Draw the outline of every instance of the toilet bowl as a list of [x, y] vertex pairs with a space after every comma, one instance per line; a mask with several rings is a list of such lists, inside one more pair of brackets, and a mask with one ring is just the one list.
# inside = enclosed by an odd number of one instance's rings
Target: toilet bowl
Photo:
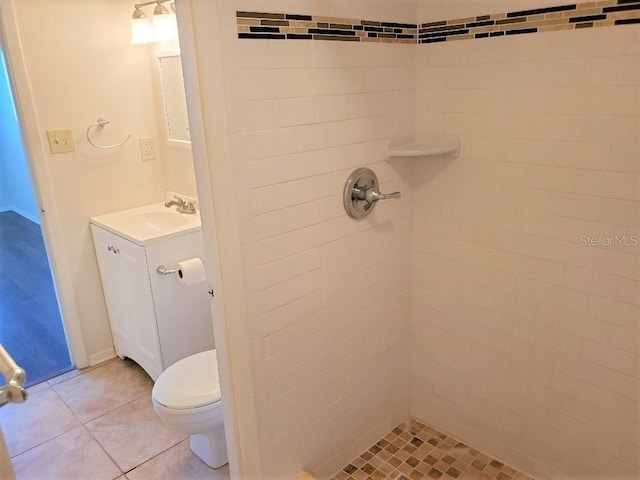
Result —
[[190, 448], [202, 461], [212, 468], [217, 468], [227, 463], [227, 455], [224, 430], [216, 351], [210, 350], [184, 358], [172, 365], [159, 375], [152, 390], [152, 401], [155, 411], [166, 425], [178, 431], [190, 435]]

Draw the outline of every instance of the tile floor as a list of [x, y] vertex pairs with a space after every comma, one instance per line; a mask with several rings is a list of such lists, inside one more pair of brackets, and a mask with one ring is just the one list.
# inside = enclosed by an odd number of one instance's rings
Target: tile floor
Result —
[[333, 476], [330, 480], [380, 480], [384, 479], [403, 480], [439, 479], [476, 480], [535, 480], [510, 467], [414, 419], [406, 423], [400, 424], [391, 432]]
[[87, 480], [156, 480], [160, 478], [170, 480], [229, 480], [228, 466], [213, 471], [190, 452], [187, 437], [166, 427], [155, 414], [151, 402], [152, 381], [136, 363], [127, 360], [113, 359], [98, 366], [81, 371], [75, 370], [29, 388], [29, 398], [25, 403], [8, 405], [0, 409], [0, 421], [18, 480]]

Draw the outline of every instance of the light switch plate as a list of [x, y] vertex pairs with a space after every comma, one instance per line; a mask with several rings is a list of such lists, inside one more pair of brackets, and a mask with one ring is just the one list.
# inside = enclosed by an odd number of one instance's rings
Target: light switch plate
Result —
[[52, 154], [75, 152], [75, 147], [71, 129], [66, 129], [64, 130], [51, 130], [47, 131], [48, 143]]

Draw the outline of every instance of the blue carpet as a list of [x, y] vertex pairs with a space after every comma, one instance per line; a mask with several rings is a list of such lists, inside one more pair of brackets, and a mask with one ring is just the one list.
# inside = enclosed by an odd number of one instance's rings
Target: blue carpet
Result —
[[73, 368], [69, 356], [40, 226], [16, 213], [11, 211], [0, 213], [0, 342], [16, 361], [27, 373], [27, 386], [42, 382]]

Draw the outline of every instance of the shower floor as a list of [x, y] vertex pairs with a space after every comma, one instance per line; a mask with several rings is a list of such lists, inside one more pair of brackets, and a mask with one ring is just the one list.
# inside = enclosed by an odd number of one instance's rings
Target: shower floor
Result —
[[408, 423], [403, 423], [394, 428], [391, 432], [329, 479], [332, 480], [380, 480], [384, 479], [395, 480], [448, 479], [467, 480], [534, 480], [533, 478], [521, 473], [497, 460], [482, 453], [414, 419], [410, 419]]
[[27, 386], [41, 382], [72, 369], [50, 270], [41, 231], [39, 225], [12, 211], [0, 212], [0, 342], [13, 358], [27, 373]]

